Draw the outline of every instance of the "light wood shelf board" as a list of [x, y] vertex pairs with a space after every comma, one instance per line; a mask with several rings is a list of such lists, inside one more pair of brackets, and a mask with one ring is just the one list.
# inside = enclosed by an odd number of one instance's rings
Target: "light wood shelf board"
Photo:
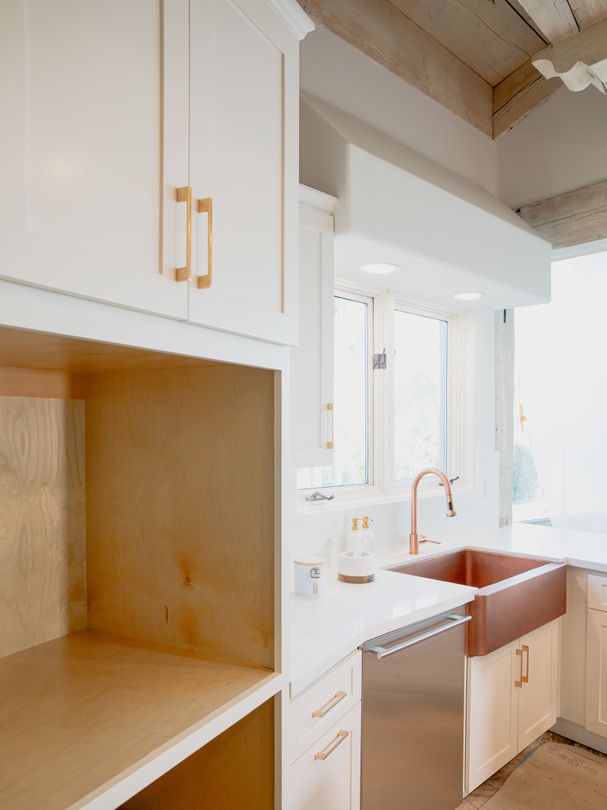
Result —
[[80, 339], [59, 335], [0, 327], [0, 367], [46, 370], [85, 373], [151, 368], [188, 368], [223, 365], [215, 361], [211, 361], [190, 357], [134, 348], [121, 345]]
[[129, 775], [138, 763], [166, 750], [169, 743], [208, 723], [274, 675], [268, 669], [241, 667], [209, 661], [189, 653], [99, 632], [87, 630], [33, 647], [0, 660], [0, 806], [5, 810], [57, 810], [84, 805], [86, 796], [99, 794], [104, 785], [113, 786], [122, 774]]

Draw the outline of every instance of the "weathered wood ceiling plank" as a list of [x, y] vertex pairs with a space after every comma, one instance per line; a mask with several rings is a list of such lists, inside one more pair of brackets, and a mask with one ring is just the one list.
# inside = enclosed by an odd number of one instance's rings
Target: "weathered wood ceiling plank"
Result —
[[505, 0], [498, 0], [489, 3], [485, 0], [392, 0], [393, 4], [415, 23], [434, 38], [492, 85], [496, 84], [526, 61], [527, 57], [544, 48], [545, 43], [512, 8]]
[[594, 24], [607, 18], [607, 0], [569, 0], [571, 8], [578, 25], [582, 30]]
[[579, 31], [578, 26], [568, 1], [564, 0], [509, 0], [513, 6], [519, 5], [534, 22], [549, 42], [553, 43]]
[[520, 121], [529, 113], [549, 98], [562, 84], [559, 79], [545, 79], [528, 60], [523, 65], [508, 76], [494, 88], [493, 101], [493, 138], [497, 137]]
[[389, 0], [299, 0], [303, 8], [314, 20], [345, 40], [377, 62], [486, 134], [492, 135], [492, 117], [493, 97], [491, 85], [393, 5]]
[[607, 238], [607, 181], [602, 181], [576, 190], [522, 206], [518, 212], [523, 219], [537, 230], [539, 234], [551, 242], [554, 248], [570, 247]]

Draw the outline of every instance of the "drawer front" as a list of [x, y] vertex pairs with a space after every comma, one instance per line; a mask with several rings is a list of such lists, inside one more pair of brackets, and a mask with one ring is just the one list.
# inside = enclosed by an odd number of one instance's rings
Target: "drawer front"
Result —
[[291, 810], [351, 810], [360, 810], [360, 750], [361, 706], [358, 702], [348, 713], [326, 730], [316, 742], [288, 767], [287, 807]]
[[607, 611], [607, 576], [588, 575], [588, 608]]
[[291, 701], [288, 712], [287, 738], [289, 763], [295, 759], [321, 736], [361, 698], [361, 652], [357, 651], [328, 672], [297, 697]]

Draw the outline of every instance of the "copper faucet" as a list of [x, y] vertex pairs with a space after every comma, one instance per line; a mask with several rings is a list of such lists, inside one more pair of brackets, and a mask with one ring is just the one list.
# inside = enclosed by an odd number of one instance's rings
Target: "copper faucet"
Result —
[[413, 480], [411, 494], [411, 531], [409, 537], [409, 554], [418, 554], [420, 540], [417, 531], [417, 491], [420, 481], [427, 475], [431, 474], [436, 475], [444, 486], [447, 503], [447, 517], [455, 517], [457, 513], [454, 509], [453, 502], [451, 483], [446, 474], [438, 468], [430, 467], [420, 471]]

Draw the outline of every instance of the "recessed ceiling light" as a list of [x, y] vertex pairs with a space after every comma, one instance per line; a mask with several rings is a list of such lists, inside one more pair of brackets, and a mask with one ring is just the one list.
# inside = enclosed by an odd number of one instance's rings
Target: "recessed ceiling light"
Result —
[[401, 269], [399, 265], [388, 263], [367, 263], [359, 266], [357, 270], [371, 274], [388, 274], [396, 272]]
[[483, 294], [478, 292], [460, 292], [453, 295], [454, 299], [462, 301], [470, 301], [477, 300], [483, 297]]

